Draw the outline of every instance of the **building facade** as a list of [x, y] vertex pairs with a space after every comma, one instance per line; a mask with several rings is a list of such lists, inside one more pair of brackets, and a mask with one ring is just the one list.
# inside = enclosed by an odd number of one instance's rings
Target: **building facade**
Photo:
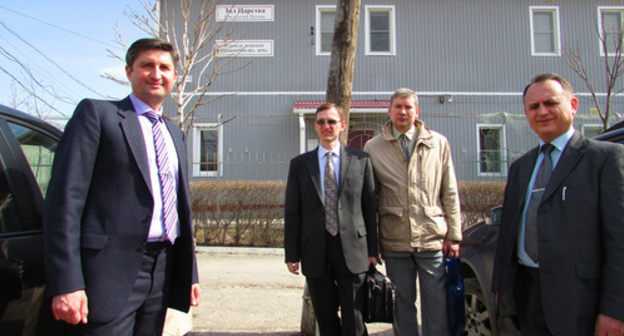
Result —
[[[567, 48], [577, 49], [603, 103], [606, 94], [604, 65], [599, 34], [608, 38], [610, 51], [614, 49], [614, 40], [621, 38], [624, 4], [619, 0], [444, 0], [362, 0], [361, 4], [351, 109], [349, 146], [361, 148], [367, 139], [379, 133], [387, 119], [388, 99], [394, 90], [401, 87], [411, 88], [419, 94], [420, 117], [430, 128], [443, 134], [449, 139], [459, 180], [480, 181], [504, 181], [511, 162], [539, 142], [525, 120], [521, 95], [525, 85], [535, 74], [555, 71], [570, 80], [581, 101], [574, 127], [590, 136], [599, 133], [602, 127], [585, 83], [567, 64], [565, 56]], [[220, 98], [198, 109], [188, 136], [193, 180], [285, 180], [291, 157], [316, 147], [318, 143], [313, 124], [315, 108], [325, 100], [336, 1], [303, 0], [219, 1], [214, 21], [234, 24], [235, 41], [222, 50], [222, 55], [237, 55], [228, 65], [232, 69], [248, 64], [240, 70], [219, 76], [207, 93], [210, 97]], [[617, 122], [624, 107], [624, 98], [614, 96], [610, 124]], [[166, 0], [170, 8], [178, 4], [177, 0]]]

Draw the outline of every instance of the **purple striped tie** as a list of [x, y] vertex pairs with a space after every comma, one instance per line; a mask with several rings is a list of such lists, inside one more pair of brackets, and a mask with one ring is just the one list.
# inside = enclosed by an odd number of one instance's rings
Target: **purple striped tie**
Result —
[[143, 114], [152, 122], [152, 127], [156, 156], [156, 161], [158, 168], [158, 174], [160, 182], [163, 206], [163, 219], [166, 236], [171, 243], [174, 243], [177, 236], [177, 220], [178, 216], [176, 206], [176, 194], [174, 186], [173, 176], [171, 172], [168, 154], [164, 137], [160, 124], [163, 123], [162, 116], [150, 111]]

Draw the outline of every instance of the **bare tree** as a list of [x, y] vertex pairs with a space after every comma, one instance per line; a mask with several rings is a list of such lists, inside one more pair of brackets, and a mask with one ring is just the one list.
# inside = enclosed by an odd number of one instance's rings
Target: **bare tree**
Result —
[[603, 125], [603, 131], [609, 127], [609, 120], [611, 112], [613, 96], [624, 91], [622, 87], [617, 85], [618, 81], [624, 72], [624, 59], [623, 54], [624, 34], [622, 28], [606, 24], [605, 20], [601, 20], [601, 24], [596, 24], [596, 32], [600, 41], [601, 53], [593, 55], [600, 60], [604, 69], [606, 93], [604, 105], [602, 105], [590, 76], [588, 74], [579, 47], [567, 46], [563, 52], [566, 62], [570, 67], [584, 82], [591, 95], [593, 101]]
[[347, 127], [341, 135], [341, 140], [343, 144], [347, 144], [353, 78], [359, 21], [361, 2], [360, 0], [338, 0], [332, 45], [331, 57], [326, 96], [326, 101], [340, 105], [343, 109], [342, 119], [347, 121]]
[[[239, 70], [250, 63], [237, 67], [226, 66], [236, 58], [237, 54], [230, 56], [222, 55], [232, 41], [235, 25], [227, 20], [220, 21], [216, 20], [216, 0], [179, 0], [175, 6], [168, 7], [173, 1], [159, 0], [139, 0], [145, 13], [139, 13], [131, 8], [126, 13], [134, 25], [150, 35], [170, 42], [181, 57], [176, 65], [178, 71], [178, 78], [171, 95], [177, 106], [177, 115], [178, 125], [183, 131], [187, 132], [194, 122], [195, 112], [197, 108], [222, 97], [206, 97], [207, 90], [220, 75]], [[128, 86], [127, 80], [118, 78], [106, 73], [103, 77]], [[116, 42], [127, 50], [127, 46], [118, 30]], [[116, 54], [113, 50], [108, 50], [111, 55], [122, 60], [123, 56]]]

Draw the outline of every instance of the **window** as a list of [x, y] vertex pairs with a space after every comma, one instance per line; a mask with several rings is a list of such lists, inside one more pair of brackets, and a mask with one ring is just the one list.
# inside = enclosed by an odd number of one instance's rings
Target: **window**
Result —
[[505, 146], [504, 125], [477, 125], [478, 147], [478, 171], [480, 175], [497, 175], [504, 174], [506, 170], [506, 155], [504, 150]]
[[365, 6], [366, 13], [365, 30], [366, 55], [395, 55], [396, 50], [395, 41], [395, 23], [394, 6]]
[[50, 137], [30, 128], [12, 123], [8, 123], [21, 148], [29, 164], [35, 178], [39, 186], [43, 196], [45, 197], [51, 176], [52, 166], [57, 145], [57, 141]]
[[586, 124], [582, 126], [582, 131], [584, 135], [588, 138], [593, 138], [603, 132], [603, 127], [602, 125], [594, 124]]
[[561, 55], [561, 48], [559, 26], [559, 16], [558, 7], [554, 7], [530, 6], [531, 16], [531, 29], [532, 51], [532, 55], [547, 56], [557, 56]]
[[336, 13], [336, 6], [316, 6], [316, 38], [315, 42], [316, 46], [316, 55], [330, 55], [331, 51]]
[[215, 124], [196, 124], [193, 128], [193, 176], [213, 177], [222, 176], [222, 159], [222, 127]]
[[599, 29], [601, 36], [601, 40], [599, 41], [600, 55], [605, 57], [605, 46], [607, 56], [615, 56], [621, 50], [622, 44], [623, 22], [622, 18], [624, 10], [624, 7], [598, 7], [598, 19]]

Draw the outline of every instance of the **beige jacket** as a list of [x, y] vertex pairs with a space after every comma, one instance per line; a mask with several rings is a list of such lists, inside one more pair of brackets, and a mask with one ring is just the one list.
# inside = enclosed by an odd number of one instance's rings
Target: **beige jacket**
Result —
[[404, 252], [442, 250], [444, 239], [458, 241], [462, 240], [460, 213], [460, 205], [455, 174], [449, 144], [446, 138], [440, 134], [427, 129], [422, 121], [416, 120], [415, 124], [418, 134], [409, 165], [399, 143], [392, 134], [392, 123], [388, 122], [380, 134], [367, 142], [364, 148], [371, 156], [375, 178], [379, 217], [381, 247], [383, 251]]

